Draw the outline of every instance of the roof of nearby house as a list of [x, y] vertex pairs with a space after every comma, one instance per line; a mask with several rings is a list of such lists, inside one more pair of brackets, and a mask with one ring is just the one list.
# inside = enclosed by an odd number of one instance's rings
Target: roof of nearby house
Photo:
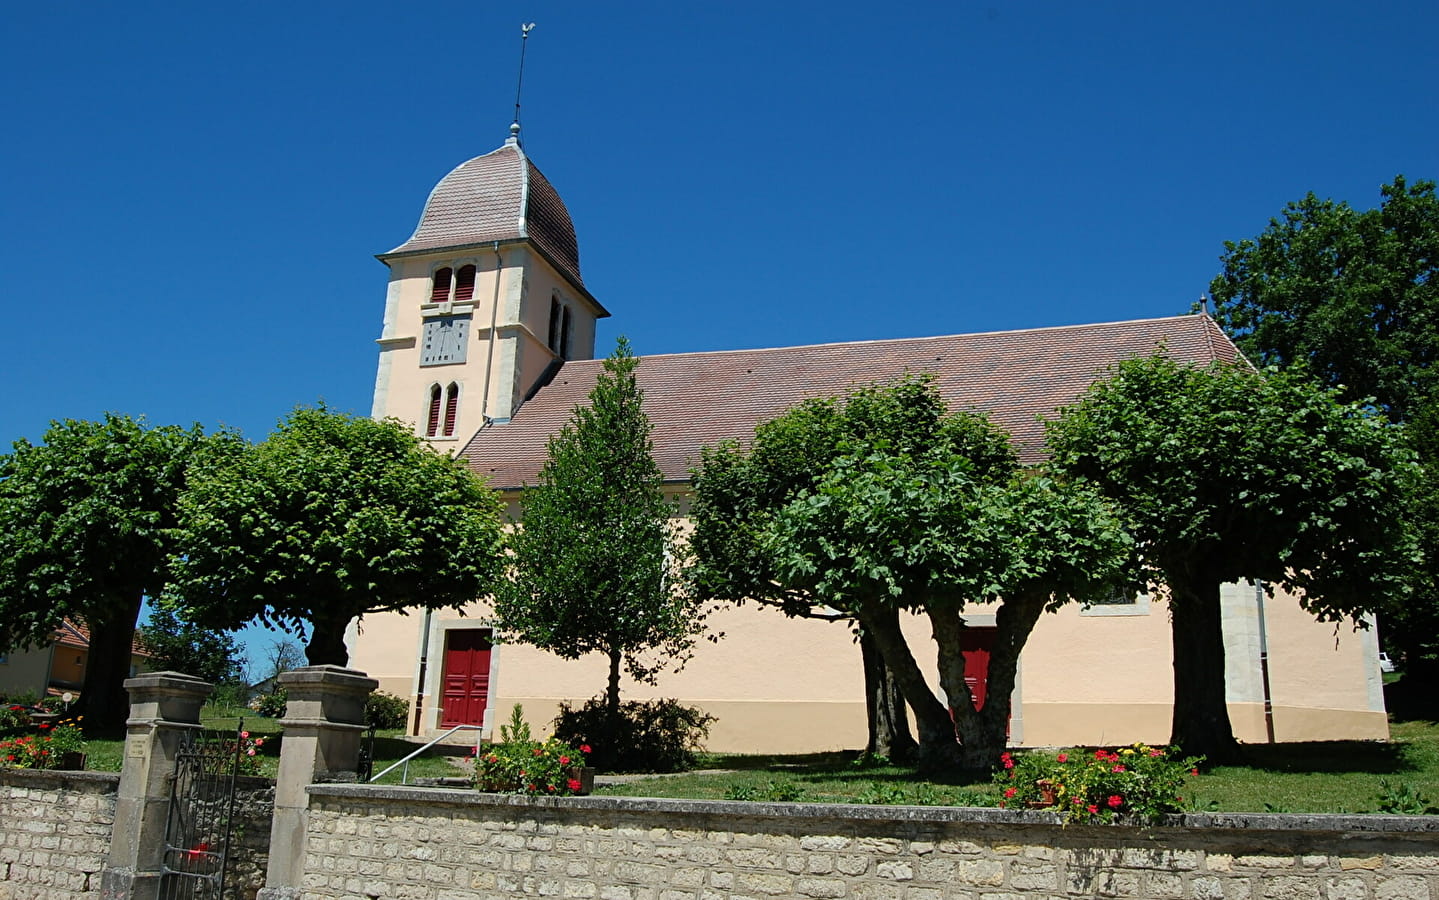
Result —
[[[841, 395], [856, 386], [892, 378], [907, 372], [931, 372], [951, 408], [983, 411], [1010, 433], [1022, 462], [1035, 463], [1043, 456], [1043, 418], [1076, 399], [1105, 369], [1125, 359], [1152, 354], [1162, 346], [1177, 360], [1199, 364], [1240, 359], [1239, 352], [1208, 316], [1200, 314], [1123, 322], [922, 338], [866, 341], [781, 348], [645, 356], [635, 371], [653, 427], [655, 457], [666, 480], [686, 481], [702, 447], [727, 439], [748, 440], [757, 426], [808, 398]], [[575, 406], [585, 403], [603, 365], [603, 360], [568, 361], [505, 423], [482, 428], [462, 451], [472, 468], [501, 490], [534, 483], [545, 460], [547, 439], [569, 421]]]
[[537, 246], [550, 261], [578, 286], [583, 287], [580, 272], [578, 246], [571, 218], [557, 191], [513, 139], [490, 153], [466, 161], [447, 174], [431, 192], [416, 230], [408, 240], [380, 258], [398, 254], [472, 246], [505, 240], [527, 239]]
[[[91, 635], [88, 625], [79, 619], [64, 618], [60, 627], [56, 631], [55, 638], [58, 645], [80, 649], [89, 650]], [[151, 655], [138, 640], [138, 631], [136, 637], [132, 638], [132, 655], [147, 657]]]

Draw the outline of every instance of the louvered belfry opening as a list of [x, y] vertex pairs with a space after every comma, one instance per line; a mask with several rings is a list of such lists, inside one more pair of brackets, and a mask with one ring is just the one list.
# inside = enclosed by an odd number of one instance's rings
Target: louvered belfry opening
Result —
[[439, 432], [442, 393], [439, 384], [433, 384], [430, 391], [426, 431], [426, 436], [431, 437], [437, 436]]
[[[443, 303], [449, 301], [453, 270], [449, 267], [444, 267], [435, 271], [433, 278], [433, 282], [430, 303]], [[473, 274], [472, 272], [471, 293], [473, 290]]]
[[473, 299], [476, 276], [476, 265], [465, 265], [459, 269], [456, 275], [453, 302], [458, 303], [467, 303]]
[[455, 433], [458, 409], [459, 389], [458, 384], [452, 382], [446, 390], [444, 416], [443, 437], [453, 437]]

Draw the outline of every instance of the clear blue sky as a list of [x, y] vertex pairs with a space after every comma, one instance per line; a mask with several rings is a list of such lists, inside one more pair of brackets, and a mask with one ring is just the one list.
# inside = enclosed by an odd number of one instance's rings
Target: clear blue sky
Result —
[[51, 419], [124, 412], [158, 423], [228, 424], [259, 440], [297, 403], [369, 412], [387, 271], [372, 258], [410, 235], [430, 187], [455, 165], [502, 143], [513, 109], [519, 23], [537, 21], [528, 49], [523, 118], [525, 147], [564, 196], [578, 229], [585, 282], [614, 315], [600, 327], [601, 354], [624, 332], [641, 354], [1021, 328], [1185, 313], [1216, 273], [1223, 240], [1251, 236], [1307, 190], [1369, 208], [1392, 176], [1439, 177], [1439, 5], [1431, 0], [1169, 4], [1044, 2], [854, 3], [153, 3], [11, 3], [0, 36], [1, 281], [7, 330], [0, 397], [0, 443], [40, 436]]

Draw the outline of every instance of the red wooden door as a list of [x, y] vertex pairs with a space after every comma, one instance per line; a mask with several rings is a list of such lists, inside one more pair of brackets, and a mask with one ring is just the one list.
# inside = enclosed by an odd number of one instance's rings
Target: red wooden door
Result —
[[961, 640], [961, 650], [965, 664], [965, 681], [970, 691], [976, 711], [983, 708], [987, 694], [987, 680], [990, 657], [997, 633], [997, 629], [988, 627], [970, 627], [963, 630]]
[[487, 629], [453, 629], [446, 632], [443, 678], [442, 727], [464, 724], [481, 725], [486, 710], [491, 653], [491, 632]]

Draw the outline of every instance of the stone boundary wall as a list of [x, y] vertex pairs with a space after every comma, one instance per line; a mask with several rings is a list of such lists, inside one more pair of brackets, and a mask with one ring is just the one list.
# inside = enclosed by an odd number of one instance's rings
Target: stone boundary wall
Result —
[[[0, 769], [0, 900], [80, 900], [101, 897], [100, 875], [111, 845], [119, 773]], [[242, 776], [237, 779], [235, 809], [237, 827], [232, 839], [224, 900], [252, 900], [263, 885], [269, 851], [269, 830], [274, 800], [274, 782], [270, 779]]]
[[301, 897], [308, 898], [402, 898], [406, 900], [500, 900], [532, 896], [576, 900], [1020, 900], [1027, 898], [1115, 897], [1206, 900], [1439, 900], [1439, 817], [1369, 816], [1203, 815], [1176, 816], [1161, 827], [1064, 826], [1050, 813], [985, 809], [708, 802], [610, 797], [530, 798], [465, 791], [313, 784]]
[[100, 876], [110, 845], [119, 777], [116, 773], [0, 769], [0, 900], [72, 900], [99, 896]]

